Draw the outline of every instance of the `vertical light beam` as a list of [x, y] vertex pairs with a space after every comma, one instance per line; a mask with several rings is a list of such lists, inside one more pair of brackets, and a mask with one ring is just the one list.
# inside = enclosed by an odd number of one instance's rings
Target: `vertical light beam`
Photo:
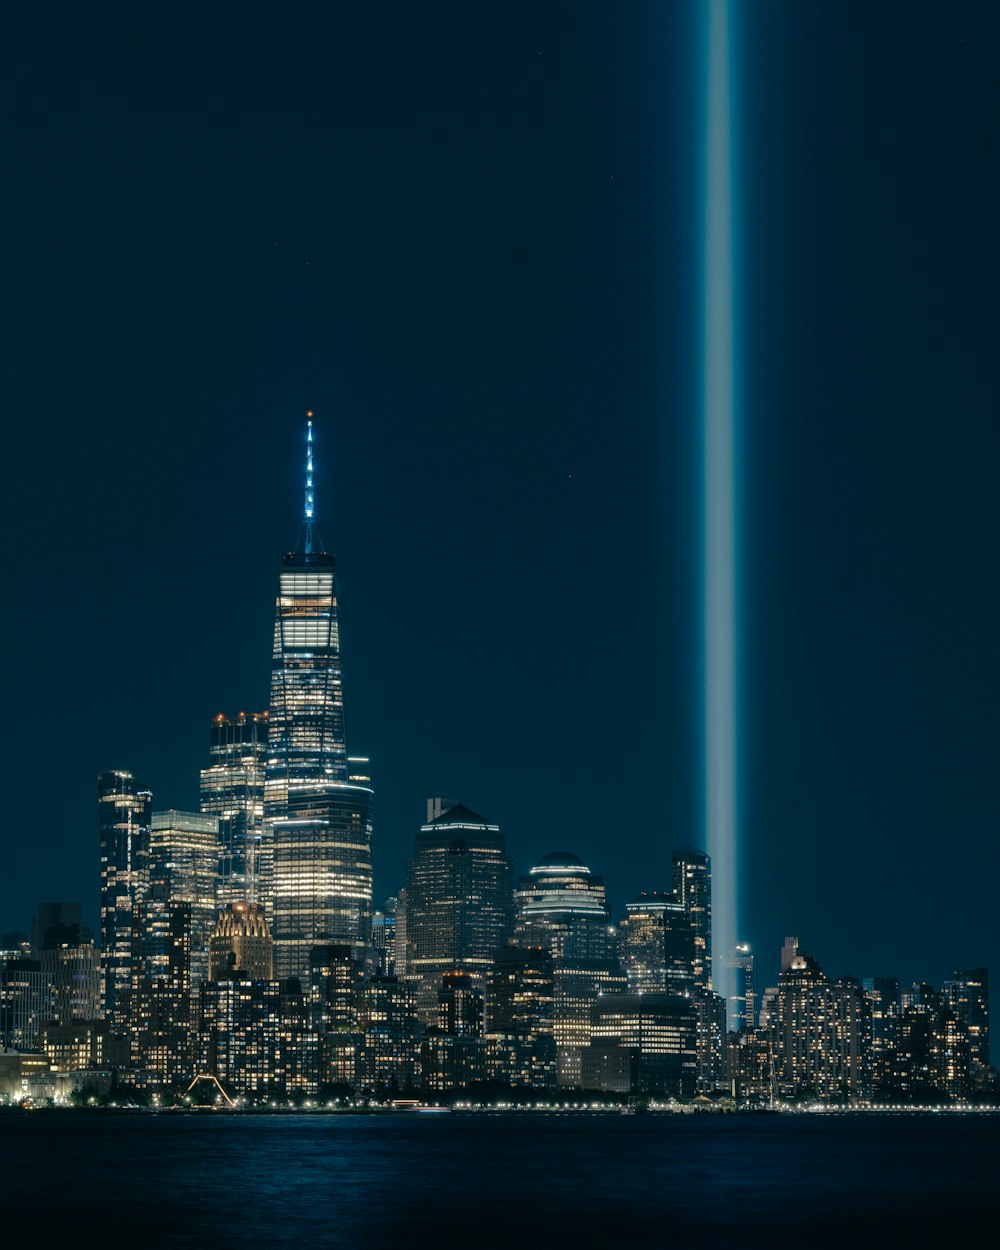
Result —
[[705, 809], [707, 850], [712, 862], [713, 987], [728, 1002], [731, 993], [729, 961], [737, 941], [736, 857], [737, 852], [734, 480], [733, 250], [730, 109], [730, 0], [709, 0], [705, 188], [704, 348], [704, 573], [705, 707]]

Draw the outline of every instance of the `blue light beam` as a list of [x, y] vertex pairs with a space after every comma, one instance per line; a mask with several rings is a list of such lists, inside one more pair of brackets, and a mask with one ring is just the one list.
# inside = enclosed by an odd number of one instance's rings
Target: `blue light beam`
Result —
[[728, 1003], [731, 993], [729, 960], [737, 941], [737, 868], [735, 586], [734, 483], [734, 384], [732, 180], [730, 77], [730, 0], [709, 0], [705, 188], [704, 330], [704, 538], [705, 739], [705, 800], [706, 848], [712, 860], [713, 987]]

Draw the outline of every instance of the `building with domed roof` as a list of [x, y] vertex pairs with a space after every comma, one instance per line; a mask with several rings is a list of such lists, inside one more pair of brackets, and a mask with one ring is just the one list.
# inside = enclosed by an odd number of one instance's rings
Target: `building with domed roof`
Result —
[[600, 995], [625, 988], [617, 956], [617, 937], [607, 909], [604, 882], [577, 855], [563, 850], [547, 854], [519, 881], [515, 893], [515, 942], [524, 947], [539, 946], [550, 952], [553, 963], [553, 1026], [557, 1057], [557, 1080], [563, 1086], [578, 1086], [581, 1080], [580, 1054], [590, 1041], [592, 1009]]

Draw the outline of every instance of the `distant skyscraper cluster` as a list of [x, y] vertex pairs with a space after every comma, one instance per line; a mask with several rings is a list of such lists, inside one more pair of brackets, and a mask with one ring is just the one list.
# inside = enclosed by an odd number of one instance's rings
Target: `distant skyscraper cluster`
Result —
[[690, 846], [673, 851], [668, 887], [639, 893], [618, 917], [609, 911], [603, 879], [570, 850], [552, 850], [516, 879], [500, 827], [455, 800], [431, 798], [397, 893], [374, 911], [371, 858], [373, 794], [367, 758], [348, 755], [334, 557], [325, 550], [315, 523], [312, 424], [309, 420], [303, 533], [279, 570], [268, 710], [213, 718], [197, 813], [155, 808], [152, 795], [126, 770], [98, 775], [99, 946], [74, 903], [42, 904], [28, 935], [5, 935], [0, 961], [0, 1100], [117, 1090], [170, 1099], [208, 1091], [223, 1099], [267, 1099], [276, 1095], [443, 1096], [459, 1091], [502, 1097], [504, 1090], [585, 1090], [620, 1096], [733, 1097], [751, 1106], [804, 1097], [836, 1102], [953, 1100], [986, 1095], [991, 1089], [987, 970], [964, 971], [939, 990], [882, 979], [831, 981], [792, 938], [785, 942], [777, 984], [758, 993], [756, 959], [746, 944], [723, 954], [732, 992], [727, 1003], [713, 990], [712, 877], [709, 856]]

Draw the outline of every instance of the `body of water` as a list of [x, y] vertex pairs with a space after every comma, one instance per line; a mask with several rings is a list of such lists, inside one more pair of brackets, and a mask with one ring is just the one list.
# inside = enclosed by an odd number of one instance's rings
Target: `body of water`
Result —
[[13, 1230], [26, 1218], [39, 1245], [65, 1238], [80, 1246], [193, 1247], [215, 1250], [242, 1247], [476, 1248], [591, 1247], [842, 1247], [946, 1245], [986, 1222], [996, 1227], [1000, 1116], [969, 1113], [707, 1115], [540, 1113], [243, 1115], [34, 1111], [0, 1115], [0, 1181], [4, 1229]]

